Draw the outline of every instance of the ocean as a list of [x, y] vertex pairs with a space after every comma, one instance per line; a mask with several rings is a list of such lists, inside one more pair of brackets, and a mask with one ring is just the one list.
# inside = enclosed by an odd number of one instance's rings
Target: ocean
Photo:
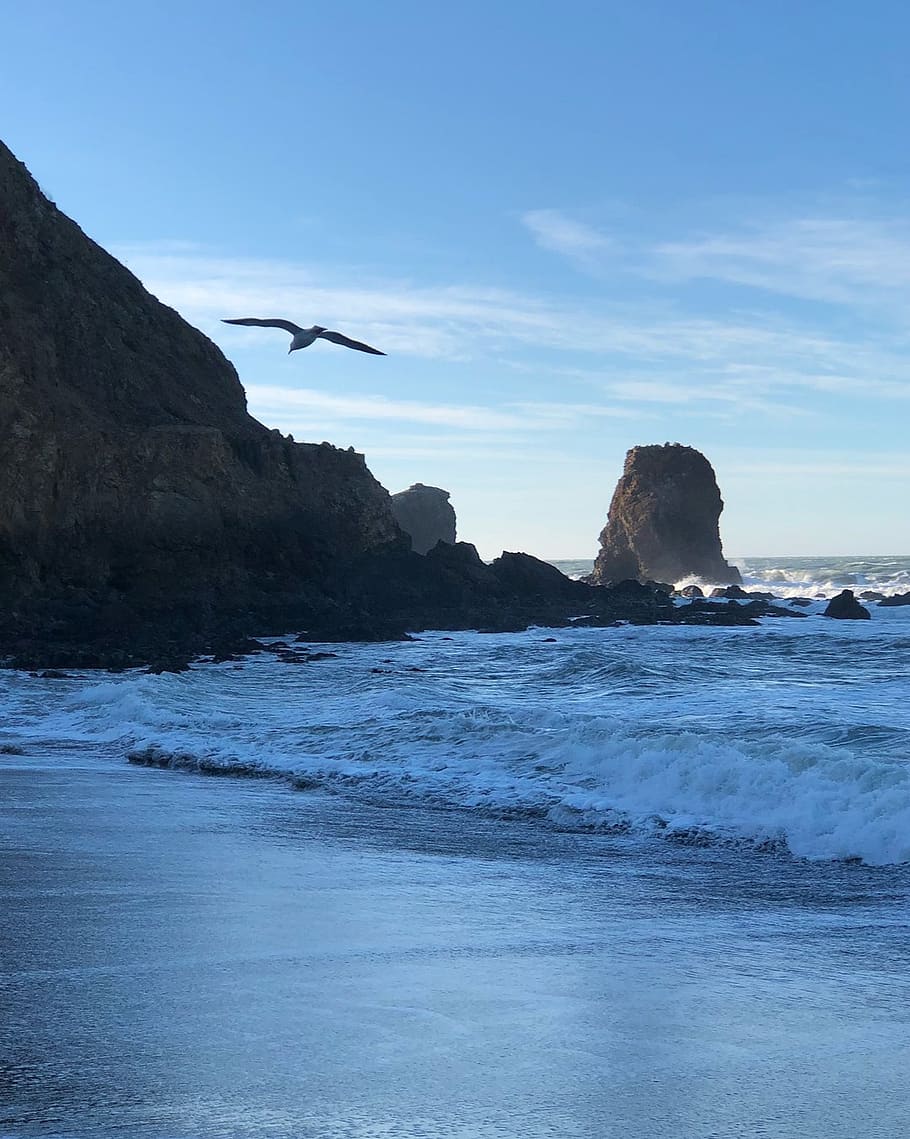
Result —
[[[177, 674], [81, 674], [58, 680], [0, 671], [0, 1135], [22, 1139], [131, 1135], [140, 1139], [472, 1136], [897, 1137], [906, 1133], [910, 1044], [910, 607], [870, 607], [869, 622], [823, 618], [824, 600], [845, 588], [893, 596], [910, 590], [910, 558], [737, 558], [746, 587], [809, 600], [800, 618], [764, 618], [759, 627], [534, 628], [519, 634], [425, 632], [406, 642], [317, 646], [326, 657], [295, 665], [270, 652]], [[592, 563], [560, 561], [564, 573], [585, 574]]]

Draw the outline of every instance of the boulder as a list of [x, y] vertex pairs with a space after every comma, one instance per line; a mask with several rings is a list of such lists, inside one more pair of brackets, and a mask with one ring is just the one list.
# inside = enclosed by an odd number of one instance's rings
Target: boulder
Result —
[[449, 501], [449, 491], [417, 483], [391, 496], [392, 511], [401, 530], [410, 537], [412, 550], [419, 554], [425, 554], [440, 542], [451, 544], [456, 543], [456, 515]]
[[723, 504], [711, 464], [700, 452], [688, 446], [669, 444], [633, 447], [627, 454], [624, 469], [611, 501], [607, 522], [600, 536], [601, 547], [589, 580], [598, 585], [627, 578], [674, 581], [694, 575], [710, 582], [741, 584], [739, 570], [724, 561], [719, 533], [719, 519]]
[[839, 594], [830, 600], [824, 611], [824, 616], [840, 619], [870, 619], [871, 615], [868, 609], [861, 605], [854, 595], [853, 590], [845, 589]]
[[910, 605], [910, 591], [906, 593], [885, 597], [878, 601], [879, 607], [894, 607]]
[[772, 600], [774, 596], [772, 593], [759, 591], [748, 592], [744, 590], [738, 585], [731, 585], [723, 587], [715, 587], [710, 594], [710, 598], [720, 598], [738, 600], [747, 600], [754, 599], [768, 601]]

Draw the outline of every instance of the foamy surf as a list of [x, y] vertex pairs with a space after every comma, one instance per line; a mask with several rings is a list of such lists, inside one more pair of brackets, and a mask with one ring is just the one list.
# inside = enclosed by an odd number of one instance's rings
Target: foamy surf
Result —
[[4, 739], [28, 750], [49, 745], [94, 749], [111, 759], [249, 777], [269, 777], [362, 800], [522, 818], [543, 829], [605, 830], [698, 843], [720, 842], [786, 850], [800, 859], [855, 859], [876, 866], [910, 861], [910, 724], [902, 666], [910, 636], [910, 609], [890, 609], [874, 622], [769, 621], [760, 629], [637, 628], [543, 631], [515, 635], [431, 634], [407, 644], [337, 646], [338, 657], [308, 665], [288, 665], [264, 654], [243, 665], [202, 665], [181, 676], [128, 675], [52, 682], [5, 674], [7, 705]]

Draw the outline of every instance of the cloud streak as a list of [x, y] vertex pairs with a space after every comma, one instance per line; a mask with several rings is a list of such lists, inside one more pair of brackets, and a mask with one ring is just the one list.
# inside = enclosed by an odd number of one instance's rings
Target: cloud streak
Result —
[[560, 211], [551, 209], [525, 211], [521, 220], [541, 248], [566, 256], [588, 269], [600, 268], [605, 260], [618, 249], [615, 239], [583, 223], [573, 220]]
[[[803, 314], [798, 320], [783, 305], [735, 309], [721, 304], [706, 312], [687, 310], [682, 296], [640, 302], [597, 296], [582, 300], [470, 284], [420, 285], [405, 280], [370, 278], [361, 272], [268, 260], [222, 257], [203, 250], [171, 246], [129, 246], [118, 251], [152, 291], [192, 320], [233, 354], [259, 359], [266, 349], [280, 349], [281, 334], [271, 330], [233, 329], [227, 335], [221, 316], [279, 315], [336, 326], [382, 347], [401, 361], [483, 366], [486, 372], [516, 370], [538, 385], [569, 382], [567, 405], [587, 406], [591, 415], [652, 414], [655, 407], [697, 407], [729, 417], [744, 413], [800, 414], [798, 403], [822, 392], [834, 397], [905, 402], [910, 394], [910, 361], [903, 332], [896, 321], [870, 332], [862, 321], [867, 306], [857, 306], [857, 327], [832, 333], [830, 323]], [[685, 282], [707, 272], [722, 280], [788, 278], [788, 265], [806, 254], [802, 277], [786, 285], [793, 291], [844, 298], [880, 275], [879, 287], [898, 291], [905, 277], [910, 284], [910, 235], [904, 265], [895, 265], [885, 237], [861, 251], [868, 232], [858, 225], [794, 226], [731, 240], [719, 236], [643, 249], [637, 272]], [[510, 430], [537, 430], [535, 423], [578, 418], [554, 404], [547, 416], [531, 416], [518, 406], [415, 404], [410, 408], [380, 399], [366, 405], [372, 418], [445, 423], [451, 427], [486, 419]], [[588, 228], [557, 225], [553, 211], [534, 211], [539, 234], [545, 230], [567, 255], [608, 249]], [[322, 405], [323, 414], [355, 416], [355, 408]], [[839, 283], [820, 283], [840, 265]], [[337, 350], [317, 343], [309, 353]], [[814, 260], [796, 238], [815, 248]]]

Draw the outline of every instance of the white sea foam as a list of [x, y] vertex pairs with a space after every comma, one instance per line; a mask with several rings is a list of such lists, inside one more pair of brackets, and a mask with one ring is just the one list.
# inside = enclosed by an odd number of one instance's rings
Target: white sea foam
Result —
[[40, 739], [94, 745], [113, 760], [132, 753], [153, 762], [247, 775], [272, 775], [356, 797], [527, 816], [557, 827], [623, 829], [689, 840], [784, 845], [798, 857], [886, 864], [910, 861], [910, 717], [901, 667], [910, 638], [910, 609], [882, 610], [873, 622], [769, 621], [761, 629], [636, 628], [558, 631], [555, 644], [535, 630], [519, 635], [429, 635], [412, 644], [338, 647], [338, 658], [295, 667], [260, 656], [238, 671], [230, 665], [206, 665], [180, 676], [133, 674], [110, 678], [44, 682], [7, 673], [2, 679], [10, 712], [0, 736], [28, 747]]
[[[910, 592], [910, 557], [883, 557], [852, 557], [830, 558], [821, 557], [787, 558], [733, 557], [728, 560], [741, 571], [744, 588], [748, 591], [769, 592], [782, 599], [797, 597], [829, 599], [847, 587], [855, 592], [870, 591], [888, 597]], [[553, 561], [563, 572], [574, 578], [584, 577], [593, 567], [593, 560], [574, 559]], [[719, 583], [693, 575], [689, 575], [673, 583], [679, 589], [689, 585], [698, 585], [707, 594]]]

